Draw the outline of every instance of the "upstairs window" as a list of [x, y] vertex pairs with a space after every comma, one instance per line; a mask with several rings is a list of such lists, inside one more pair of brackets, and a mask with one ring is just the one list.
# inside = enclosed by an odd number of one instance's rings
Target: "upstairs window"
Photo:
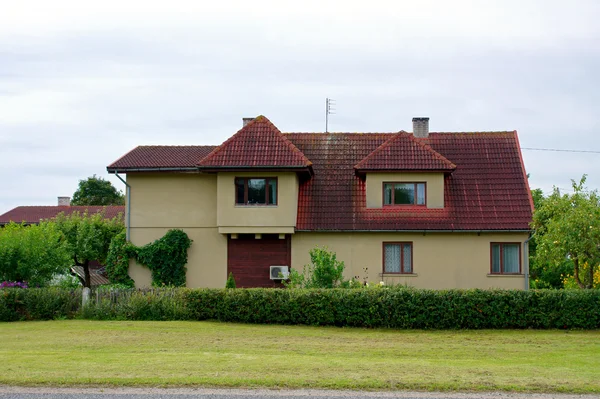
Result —
[[412, 183], [391, 182], [387, 183], [383, 183], [383, 206], [414, 205], [422, 206], [426, 205], [426, 183]]
[[491, 243], [491, 274], [520, 274], [521, 270], [520, 259], [521, 259], [520, 250], [521, 247], [519, 243]]
[[277, 205], [277, 178], [235, 178], [236, 194], [236, 205]]

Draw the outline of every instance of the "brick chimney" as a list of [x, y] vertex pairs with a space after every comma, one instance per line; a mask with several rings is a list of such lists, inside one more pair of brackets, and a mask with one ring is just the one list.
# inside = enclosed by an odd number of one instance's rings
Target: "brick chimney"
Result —
[[244, 117], [243, 120], [243, 127], [247, 125], [249, 123], [255, 119], [256, 118], [250, 117]]
[[66, 197], [58, 197], [58, 206], [70, 206], [70, 203], [71, 199], [72, 198], [64, 196]]
[[429, 117], [413, 117], [412, 121], [413, 123], [413, 133], [415, 137], [420, 138], [427, 138], [429, 134]]

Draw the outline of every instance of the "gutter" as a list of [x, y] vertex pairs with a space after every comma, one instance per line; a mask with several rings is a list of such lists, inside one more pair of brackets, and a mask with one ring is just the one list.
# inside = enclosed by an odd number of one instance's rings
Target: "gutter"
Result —
[[107, 168], [107, 171], [114, 174], [132, 172], [145, 172], [168, 171], [198, 171], [198, 169], [194, 167], [159, 167], [157, 168], [126, 168], [122, 169], [114, 168]]
[[131, 214], [130, 210], [131, 200], [130, 196], [131, 186], [124, 180], [121, 177], [116, 171], [115, 173], [116, 177], [123, 182], [126, 186], [126, 240], [130, 242], [130, 214]]
[[532, 233], [530, 236], [524, 243], [524, 266], [525, 286], [524, 288], [527, 292], [529, 289], [529, 242], [535, 235], [535, 231], [534, 229]]
[[456, 232], [469, 233], [524, 233], [532, 231], [528, 229], [522, 230], [517, 229], [501, 230], [462, 230], [458, 229], [440, 230], [433, 230], [429, 229], [425, 230], [418, 229], [412, 230], [358, 230], [354, 229], [344, 230], [313, 230], [305, 230], [296, 229], [295, 232], [327, 233], [334, 232], [363, 232], [386, 233], [400, 232], [401, 233], [450, 233]]

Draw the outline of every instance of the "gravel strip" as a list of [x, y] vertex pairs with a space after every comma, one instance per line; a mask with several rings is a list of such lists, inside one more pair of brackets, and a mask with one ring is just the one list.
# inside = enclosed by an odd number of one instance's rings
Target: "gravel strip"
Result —
[[386, 392], [352, 391], [322, 390], [281, 390], [245, 389], [166, 388], [57, 388], [0, 386], [0, 398], [34, 398], [38, 397], [49, 398], [100, 398], [109, 396], [129, 399], [140, 398], [151, 399], [173, 398], [180, 399], [188, 397], [200, 397], [220, 399], [234, 398], [285, 397], [289, 399], [310, 397], [333, 398], [371, 398], [458, 399], [545, 399], [551, 398], [564, 399], [587, 399], [600, 398], [600, 395], [593, 395], [559, 394], [555, 393], [541, 394], [533, 394], [498, 392], [461, 393], [455, 392], [410, 392], [406, 391]]

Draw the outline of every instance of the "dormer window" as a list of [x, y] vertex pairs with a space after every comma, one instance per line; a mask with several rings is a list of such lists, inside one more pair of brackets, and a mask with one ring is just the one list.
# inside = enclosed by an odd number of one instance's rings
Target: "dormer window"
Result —
[[236, 205], [277, 205], [277, 178], [235, 178], [236, 194]]
[[426, 206], [426, 183], [387, 182], [383, 182], [383, 206], [402, 206], [407, 205]]

